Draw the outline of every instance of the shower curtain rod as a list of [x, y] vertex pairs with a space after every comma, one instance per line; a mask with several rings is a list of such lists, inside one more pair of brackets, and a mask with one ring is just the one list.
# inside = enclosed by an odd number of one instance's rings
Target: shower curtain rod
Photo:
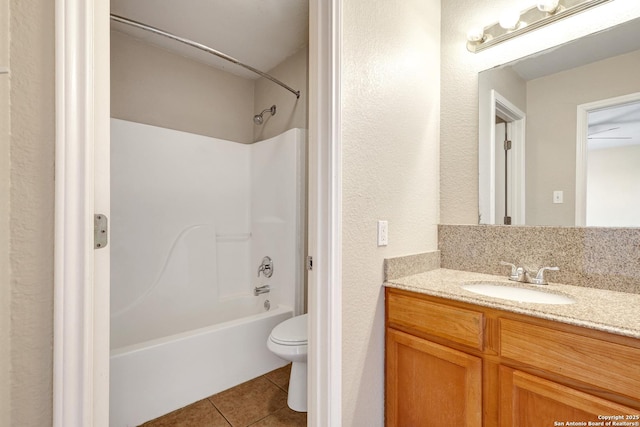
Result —
[[274, 77], [255, 68], [245, 64], [234, 58], [221, 52], [200, 43], [184, 38], [137, 21], [133, 20], [114, 14], [110, 14], [111, 20], [118, 22], [161, 35], [196, 48], [204, 51], [240, 66], [265, 78], [277, 84], [296, 95], [296, 99], [300, 97], [300, 91], [297, 91]]

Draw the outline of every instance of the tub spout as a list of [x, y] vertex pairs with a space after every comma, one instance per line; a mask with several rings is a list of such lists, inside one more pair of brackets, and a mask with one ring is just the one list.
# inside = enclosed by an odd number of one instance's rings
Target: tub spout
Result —
[[254, 289], [254, 295], [257, 296], [261, 294], [268, 293], [270, 292], [270, 286], [268, 285], [264, 285], [259, 287], [256, 286]]

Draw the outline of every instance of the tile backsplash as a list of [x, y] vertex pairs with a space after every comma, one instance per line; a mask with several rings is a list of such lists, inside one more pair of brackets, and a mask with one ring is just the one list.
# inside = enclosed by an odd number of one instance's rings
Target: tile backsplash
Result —
[[535, 269], [544, 266], [557, 266], [561, 270], [548, 272], [547, 276], [549, 281], [581, 286], [633, 293], [640, 293], [640, 228], [545, 227], [529, 226], [451, 225], [438, 225], [438, 245], [440, 252], [441, 268], [478, 272], [505, 276], [510, 272], [509, 267], [500, 265], [500, 260]]

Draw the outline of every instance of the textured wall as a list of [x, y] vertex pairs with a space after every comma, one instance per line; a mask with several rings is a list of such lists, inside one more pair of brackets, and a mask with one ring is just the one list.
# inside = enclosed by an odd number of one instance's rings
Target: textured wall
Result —
[[254, 108], [254, 114], [258, 114], [263, 110], [275, 104], [277, 108], [276, 115], [271, 117], [267, 114], [263, 115], [267, 120], [260, 126], [253, 124], [254, 141], [259, 141], [273, 137], [293, 128], [308, 129], [307, 113], [308, 105], [308, 48], [305, 47], [268, 72], [271, 75], [296, 90], [301, 92], [300, 98], [296, 98], [294, 94], [274, 83], [264, 78], [259, 78], [255, 83]]
[[9, 0], [0, 0], [0, 425], [10, 425], [10, 379], [9, 375], [10, 367], [10, 306], [9, 241], [10, 207], [9, 203], [10, 175], [9, 104], [9, 74], [3, 72], [7, 71], [9, 64]]
[[478, 96], [477, 73], [484, 70], [606, 28], [633, 18], [640, 16], [640, 2], [624, 1], [614, 1], [501, 44], [476, 54], [466, 51], [466, 33], [472, 27], [483, 26], [496, 22], [501, 10], [511, 7], [519, 7], [522, 11], [532, 5], [529, 0], [448, 0], [442, 2], [442, 59], [441, 120], [441, 161], [440, 165], [441, 199], [441, 222], [449, 224], [478, 224], [478, 162], [477, 158]]
[[[365, 0], [343, 1], [342, 77], [343, 255], [343, 361], [343, 426], [382, 426], [384, 421], [384, 374], [383, 369], [384, 351], [383, 259], [392, 257], [436, 250], [438, 216], [438, 161], [440, 2], [436, 0], [386, 0], [373, 3]], [[376, 245], [376, 219], [389, 220], [389, 246], [380, 248]]]
[[[283, 88], [263, 78], [254, 80], [242, 78], [169, 52], [120, 32], [111, 31], [111, 47], [112, 95], [111, 99], [112, 117], [157, 126], [244, 143], [249, 143], [270, 138], [293, 128], [307, 129], [308, 49], [304, 48], [268, 72], [288, 85], [302, 92], [299, 99]], [[252, 116], [274, 104], [278, 105], [275, 117], [265, 114], [265, 123], [261, 126], [254, 125]]]
[[11, 144], [10, 195], [11, 341], [10, 401], [11, 418], [9, 426], [38, 427], [51, 425], [52, 409], [53, 257], [54, 203], [54, 146], [55, 142], [54, 85], [55, 74], [54, 63], [54, 2], [47, 0], [10, 0], [10, 54]]
[[254, 82], [180, 56], [136, 39], [123, 33], [111, 31], [111, 116], [116, 118], [244, 143], [253, 143], [253, 110]]

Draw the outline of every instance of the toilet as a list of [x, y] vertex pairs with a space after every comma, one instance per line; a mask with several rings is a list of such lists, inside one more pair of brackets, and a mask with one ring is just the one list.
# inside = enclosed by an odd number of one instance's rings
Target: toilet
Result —
[[268, 349], [281, 358], [292, 362], [291, 374], [290, 375], [288, 393], [288, 406], [293, 410], [299, 412], [307, 412], [307, 324], [308, 314], [293, 317], [277, 325], [272, 331], [267, 342]]

